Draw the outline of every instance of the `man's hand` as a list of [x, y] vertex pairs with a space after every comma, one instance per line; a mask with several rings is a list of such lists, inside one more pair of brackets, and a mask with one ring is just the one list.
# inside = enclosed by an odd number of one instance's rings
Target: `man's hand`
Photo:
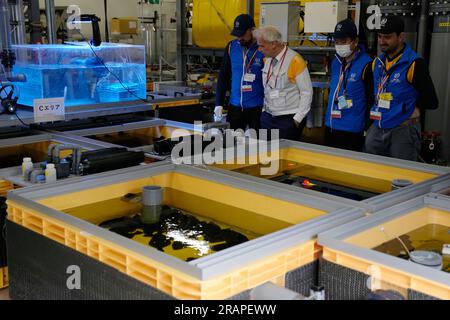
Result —
[[413, 113], [410, 118], [410, 119], [414, 119], [422, 117], [421, 116], [420, 109], [416, 106]]
[[294, 123], [297, 129], [300, 127], [300, 123], [298, 122], [294, 119]]
[[221, 106], [216, 106], [214, 112], [214, 121], [217, 122], [221, 122], [223, 118], [223, 107]]

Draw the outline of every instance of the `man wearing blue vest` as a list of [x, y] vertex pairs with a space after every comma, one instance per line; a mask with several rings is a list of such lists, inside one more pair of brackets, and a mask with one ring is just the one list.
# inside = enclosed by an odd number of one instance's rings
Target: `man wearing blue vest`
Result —
[[225, 102], [226, 92], [230, 90], [230, 98], [228, 107], [227, 120], [230, 124], [231, 129], [241, 129], [245, 131], [247, 128], [258, 130], [260, 127], [260, 121], [262, 109], [264, 101], [264, 90], [262, 80], [262, 69], [264, 65], [264, 56], [258, 49], [258, 45], [252, 33], [255, 28], [255, 24], [253, 18], [247, 14], [242, 14], [235, 19], [234, 28], [231, 33], [236, 39], [228, 43], [225, 50], [222, 66], [219, 75], [216, 93], [215, 106], [215, 121], [220, 121], [222, 117], [222, 113]]
[[417, 161], [421, 145], [421, 119], [426, 109], [437, 109], [438, 101], [434, 86], [427, 67], [425, 61], [414, 52], [409, 45], [404, 42], [404, 22], [400, 17], [394, 16], [382, 17], [381, 28], [378, 32], [378, 43], [383, 53], [374, 61], [373, 65], [375, 102], [370, 112], [370, 117], [373, 121], [366, 138], [366, 151], [370, 153], [413, 161]]
[[373, 89], [372, 60], [365, 51], [358, 43], [357, 28], [352, 20], [347, 19], [340, 22], [336, 25], [334, 35], [336, 46], [336, 58], [332, 61], [331, 70], [330, 95], [325, 120], [326, 129], [325, 142], [327, 146], [362, 152], [364, 144], [364, 131], [368, 112], [372, 103]]

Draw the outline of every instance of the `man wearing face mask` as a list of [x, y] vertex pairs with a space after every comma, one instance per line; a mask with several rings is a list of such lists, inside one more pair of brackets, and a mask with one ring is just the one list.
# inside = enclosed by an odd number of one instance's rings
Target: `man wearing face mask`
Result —
[[383, 53], [373, 63], [374, 86], [375, 102], [370, 111], [370, 117], [374, 122], [367, 132], [366, 143], [366, 151], [369, 153], [408, 160], [417, 161], [421, 145], [421, 119], [426, 109], [437, 109], [438, 101], [434, 86], [424, 59], [420, 58], [405, 41], [404, 22], [399, 16], [390, 16], [381, 18], [381, 27], [378, 31], [378, 43]]
[[326, 131], [325, 138], [326, 146], [362, 152], [364, 144], [364, 132], [368, 111], [372, 103], [373, 83], [373, 79], [371, 66], [372, 60], [359, 44], [356, 26], [351, 19], [347, 19], [338, 23], [335, 28], [334, 36], [336, 47], [336, 58], [332, 61], [331, 70], [330, 95], [325, 118]]
[[227, 120], [233, 130], [241, 129], [245, 131], [247, 127], [256, 130], [260, 129], [260, 120], [264, 98], [264, 93], [262, 81], [262, 70], [264, 62], [262, 53], [258, 51], [258, 46], [254, 38], [252, 33], [255, 28], [255, 24], [253, 18], [247, 14], [242, 14], [235, 19], [234, 28], [230, 34], [237, 38], [227, 44], [225, 51], [222, 66], [219, 75], [216, 93], [216, 105], [214, 114], [216, 122], [222, 119], [223, 106], [225, 102], [226, 92], [230, 90], [230, 98], [227, 116]]

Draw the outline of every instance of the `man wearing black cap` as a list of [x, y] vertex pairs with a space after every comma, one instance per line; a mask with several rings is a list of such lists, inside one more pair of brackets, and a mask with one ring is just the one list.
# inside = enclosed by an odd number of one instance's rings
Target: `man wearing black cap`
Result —
[[255, 28], [255, 24], [253, 18], [247, 14], [242, 14], [235, 19], [234, 26], [231, 34], [237, 38], [227, 44], [225, 51], [217, 86], [216, 95], [215, 121], [219, 121], [222, 117], [222, 112], [225, 101], [226, 92], [230, 90], [230, 97], [228, 109], [227, 120], [230, 124], [231, 129], [239, 129], [246, 130], [247, 127], [257, 130], [260, 128], [260, 122], [261, 112], [264, 101], [264, 92], [262, 80], [262, 70], [264, 62], [264, 55], [258, 51], [258, 45], [252, 33]]
[[366, 141], [366, 151], [370, 153], [408, 160], [417, 161], [421, 143], [421, 119], [426, 109], [437, 109], [438, 101], [434, 86], [427, 67], [425, 61], [414, 52], [409, 45], [404, 42], [404, 22], [400, 17], [394, 16], [382, 17], [381, 27], [378, 31], [378, 43], [383, 53], [373, 62], [375, 102], [370, 112], [370, 118], [374, 121], [367, 134]]
[[367, 115], [371, 105], [373, 89], [372, 60], [366, 52], [363, 47], [358, 44], [357, 28], [352, 20], [347, 19], [340, 22], [336, 25], [334, 35], [336, 47], [336, 58], [332, 61], [331, 70], [330, 95], [325, 120], [326, 129], [325, 142], [327, 146], [362, 152], [364, 144], [364, 132]]

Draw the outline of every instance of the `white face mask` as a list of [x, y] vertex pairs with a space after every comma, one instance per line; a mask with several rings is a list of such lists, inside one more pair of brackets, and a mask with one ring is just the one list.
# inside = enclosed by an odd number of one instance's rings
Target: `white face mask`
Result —
[[351, 47], [350, 44], [345, 44], [347, 45], [335, 45], [336, 51], [336, 52], [340, 57], [345, 58], [349, 57], [352, 53]]

